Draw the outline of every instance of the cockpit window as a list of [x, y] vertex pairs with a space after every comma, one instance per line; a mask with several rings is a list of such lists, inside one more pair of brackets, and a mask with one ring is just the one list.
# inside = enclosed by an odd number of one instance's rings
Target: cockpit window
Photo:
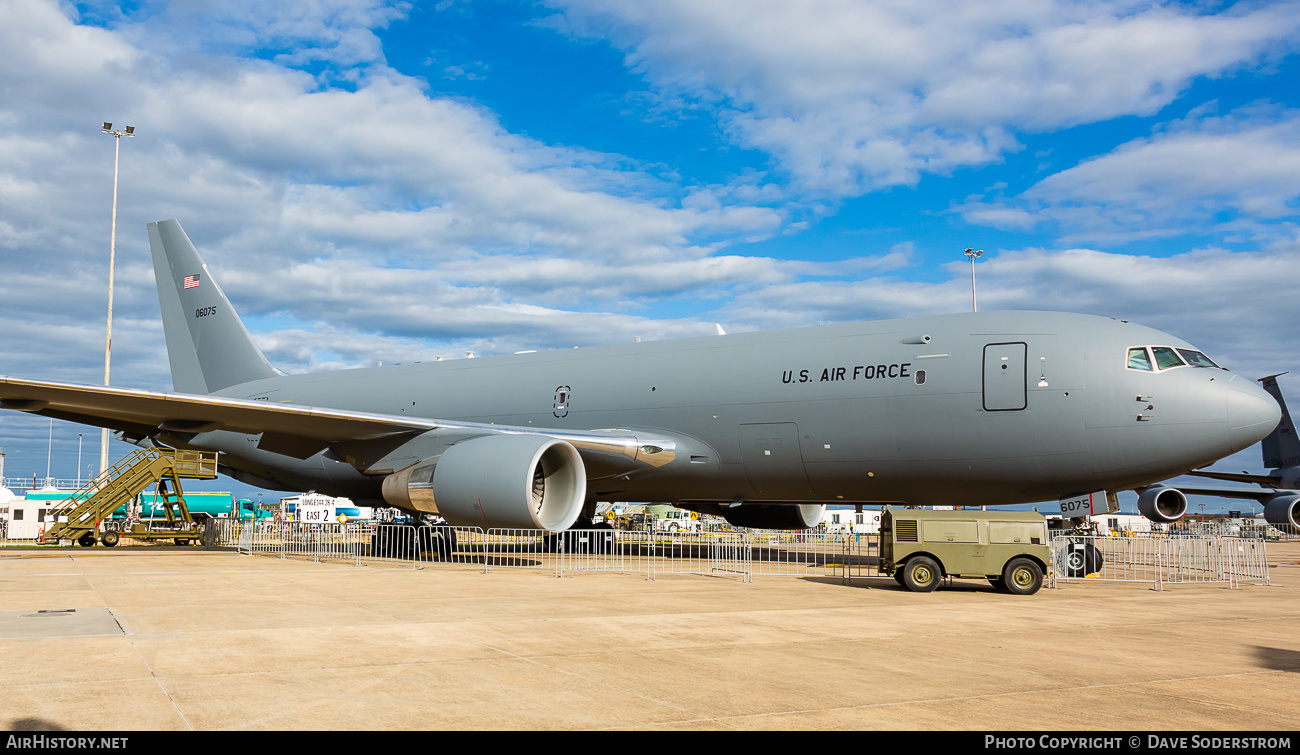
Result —
[[1186, 365], [1184, 361], [1173, 348], [1167, 347], [1153, 347], [1151, 349], [1159, 369], [1163, 370]]
[[1219, 366], [1202, 353], [1198, 351], [1187, 349], [1178, 349], [1179, 355], [1180, 353], [1187, 363], [1194, 367], [1215, 368], [1219, 368]]
[[1191, 349], [1156, 346], [1134, 347], [1128, 349], [1127, 366], [1130, 369], [1146, 371], [1166, 370], [1189, 365], [1194, 367], [1223, 369], [1201, 352]]
[[1131, 369], [1150, 371], [1154, 370], [1146, 349], [1142, 347], [1128, 349], [1128, 362], [1127, 366]]

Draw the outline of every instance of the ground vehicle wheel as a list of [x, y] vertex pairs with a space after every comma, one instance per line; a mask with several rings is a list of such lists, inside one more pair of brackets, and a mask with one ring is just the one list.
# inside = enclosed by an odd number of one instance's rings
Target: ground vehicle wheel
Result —
[[1066, 577], [1083, 577], [1088, 574], [1100, 572], [1104, 560], [1099, 550], [1092, 544], [1084, 544], [1068, 543], [1062, 556], [1065, 567]]
[[101, 540], [102, 544], [106, 547], [113, 547], [117, 545], [119, 541], [119, 533], [115, 531], [110, 530], [102, 533]]
[[989, 577], [988, 580], [995, 589], [1001, 591], [1005, 591], [1005, 580], [1001, 577]]
[[174, 541], [175, 545], [180, 546], [187, 546], [191, 543], [189, 538], [175, 538]]
[[95, 535], [91, 532], [87, 532], [77, 539], [78, 544], [83, 547], [90, 547], [94, 546], [96, 539]]
[[1002, 582], [1004, 589], [1011, 594], [1022, 595], [1031, 595], [1035, 593], [1041, 588], [1043, 581], [1043, 575], [1042, 570], [1037, 563], [1027, 558], [1014, 558], [1004, 566]]
[[900, 586], [904, 586], [903, 573], [903, 569], [900, 567], [894, 571], [893, 576], [895, 580]]
[[908, 560], [903, 568], [903, 585], [913, 592], [930, 592], [937, 588], [941, 577], [941, 571], [939, 565], [929, 557], [923, 556], [917, 556]]

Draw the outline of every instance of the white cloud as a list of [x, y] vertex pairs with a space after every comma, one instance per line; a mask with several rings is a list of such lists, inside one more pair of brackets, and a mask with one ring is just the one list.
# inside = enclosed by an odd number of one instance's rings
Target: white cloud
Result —
[[[623, 156], [547, 144], [507, 132], [490, 112], [469, 103], [429, 97], [419, 83], [385, 68], [381, 57], [342, 50], [345, 37], [319, 27], [347, 19], [280, 19], [246, 40], [228, 29], [185, 52], [187, 35], [203, 35], [199, 6], [154, 7], [104, 28], [77, 24], [50, 2], [8, 0], [0, 40], [12, 64], [0, 98], [0, 236], [0, 373], [91, 384], [101, 381], [113, 142], [97, 128], [104, 119], [137, 127], [137, 137], [122, 140], [113, 362], [114, 384], [171, 389], [144, 223], [168, 217], [179, 218], [273, 362], [292, 372], [389, 362], [555, 347], [712, 334], [712, 322], [648, 309], [658, 301], [691, 294], [726, 299], [734, 289], [840, 273], [822, 266], [720, 253], [731, 243], [772, 237], [784, 228], [780, 190], [753, 172], [722, 185], [683, 186], [677, 176], [660, 176]], [[323, 86], [320, 79], [275, 63], [225, 54], [241, 45], [325, 51], [337, 67], [359, 60], [353, 90]], [[6, 438], [38, 434], [44, 423], [14, 416], [4, 420]], [[250, 4], [227, 9], [232, 29], [256, 15]], [[849, 262], [849, 270], [894, 264], [895, 258]], [[314, 9], [310, 4], [269, 10], [274, 15]], [[192, 25], [162, 22], [193, 11]]]
[[381, 0], [226, 0], [216, 3], [193, 0], [147, 0], [125, 12], [118, 3], [94, 2], [86, 3], [88, 17], [105, 21], [137, 42], [146, 40], [154, 50], [162, 49], [170, 55], [202, 53], [215, 55], [236, 54], [271, 54], [278, 63], [297, 66], [321, 61], [336, 66], [339, 73], [358, 65], [384, 63], [382, 45], [373, 30], [405, 17], [411, 8], [410, 2], [388, 2]]
[[1292, 3], [1282, 2], [1205, 13], [1197, 6], [1141, 2], [1030, 2], [1007, 0], [980, 3], [835, 0], [717, 0], [705, 3], [680, 0], [649, 4], [628, 0], [551, 0], [563, 13], [552, 24], [570, 33], [606, 39], [627, 52], [627, 64], [650, 80], [668, 99], [681, 95], [718, 104], [724, 122], [738, 143], [770, 152], [804, 189], [843, 197], [895, 184], [914, 184], [922, 173], [946, 173], [957, 167], [990, 163], [1017, 147], [1016, 132], [1055, 129], [1132, 114], [1150, 114], [1172, 101], [1196, 76], [1215, 76], [1257, 63], [1262, 57], [1293, 49], [1300, 18]]
[[[808, 262], [746, 255], [740, 244], [796, 232], [840, 197], [1000, 158], [1022, 132], [1152, 110], [1170, 102], [1192, 77], [1233, 71], [1291, 44], [1297, 21], [1284, 5], [1255, 5], [1215, 15], [1160, 4], [995, 2], [934, 7], [820, 1], [813, 6], [768, 3], [568, 4], [571, 27], [613, 38], [652, 84], [658, 109], [721, 109], [723, 125], [738, 143], [770, 151], [779, 170], [755, 168], [714, 185], [688, 186], [670, 168], [513, 134], [482, 106], [427, 95], [422, 83], [388, 69], [373, 30], [407, 12], [402, 4], [329, 1], [149, 4], [123, 17], [116, 4], [79, 5], [107, 28], [75, 23], [53, 1], [2, 0], [6, 74], [0, 93], [0, 373], [93, 383], [101, 380], [112, 144], [97, 128], [104, 119], [138, 126], [139, 137], [122, 142], [113, 382], [149, 388], [170, 387], [143, 223], [179, 217], [273, 362], [293, 371], [602, 343], [711, 334], [716, 320], [730, 331], [962, 310], [968, 306], [968, 266], [954, 263], [940, 282], [906, 281], [920, 256], [910, 241], [851, 260]], [[1295, 279], [1296, 235], [1285, 226], [1294, 197], [1294, 115], [1200, 117], [1048, 179], [1019, 199], [963, 208], [971, 218], [1023, 229], [1050, 218], [1073, 232], [1167, 234], [1224, 204], [1248, 221], [1273, 223], [1271, 248], [1250, 255], [1209, 249], [1164, 261], [1091, 251], [1001, 253], [980, 261], [981, 307], [1049, 307], [1127, 316], [1187, 337], [1242, 370], [1273, 370], [1297, 311], [1288, 296], [1260, 297], [1260, 282]], [[6, 439], [40, 437], [44, 421], [0, 413]], [[1226, 179], [1217, 183], [1194, 170], [1197, 155]], [[1276, 149], [1278, 165], [1254, 157], [1261, 148]]]
[[959, 208], [962, 215], [972, 222], [1003, 228], [1030, 228], [1042, 222], [1055, 222], [1075, 239], [1145, 238], [1218, 230], [1252, 233], [1268, 239], [1289, 233], [1286, 221], [1300, 220], [1300, 112], [1252, 106], [1223, 117], [1195, 117], [1172, 124], [1157, 134], [1121, 145], [1113, 151], [1047, 177], [1009, 202], [971, 202]]

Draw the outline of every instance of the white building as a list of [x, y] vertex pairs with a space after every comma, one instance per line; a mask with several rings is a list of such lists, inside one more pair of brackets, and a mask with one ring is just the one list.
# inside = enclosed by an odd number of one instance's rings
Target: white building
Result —
[[852, 509], [828, 509], [824, 510], [821, 524], [829, 531], [842, 531], [846, 532], [851, 529], [857, 533], [876, 533], [880, 532], [881, 511], [872, 509], [857, 512]]

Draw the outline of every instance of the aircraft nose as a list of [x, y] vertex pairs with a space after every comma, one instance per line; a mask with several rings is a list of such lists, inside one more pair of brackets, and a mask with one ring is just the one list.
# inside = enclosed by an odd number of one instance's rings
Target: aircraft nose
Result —
[[1274, 430], [1281, 419], [1281, 409], [1276, 400], [1253, 381], [1234, 374], [1228, 385], [1227, 412], [1229, 423], [1229, 442], [1234, 452], [1248, 447], [1261, 440]]

